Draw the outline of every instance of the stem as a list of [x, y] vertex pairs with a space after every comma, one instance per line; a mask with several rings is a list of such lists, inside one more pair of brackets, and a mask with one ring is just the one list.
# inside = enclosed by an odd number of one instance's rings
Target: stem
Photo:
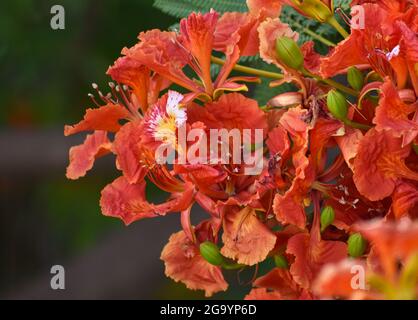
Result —
[[[283, 79], [284, 76], [280, 73], [270, 72], [249, 67], [237, 64], [234, 65], [233, 70], [234, 70], [242, 72], [249, 74], [267, 78], [278, 79]], [[225, 61], [222, 59], [212, 56], [211, 59], [212, 62], [219, 65], [224, 65]]]
[[358, 92], [343, 85], [331, 79], [324, 79], [314, 74], [313, 74], [305, 69], [301, 70], [304, 75], [307, 76], [314, 78], [319, 81], [323, 82], [335, 88], [352, 96], [356, 97], [358, 96]]
[[241, 269], [245, 267], [246, 267], [246, 265], [235, 263], [225, 263], [221, 265], [222, 268], [226, 270], [234, 270]]
[[336, 29], [340, 34], [342, 36], [345, 38], [346, 38], [350, 35], [347, 32], [339, 23], [335, 18], [333, 15], [327, 22], [330, 25]]
[[371, 126], [364, 124], [358, 123], [348, 119], [344, 119], [346, 120], [343, 120], [344, 124], [345, 124], [354, 128], [367, 130], [371, 128]]
[[[276, 79], [283, 79], [283, 74], [272, 72], [266, 71], [237, 64], [233, 68], [234, 70], [262, 77]], [[324, 79], [307, 71], [304, 69], [300, 71], [305, 75], [316, 79], [317, 80], [327, 84], [339, 90], [355, 97], [358, 97], [358, 92], [343, 85], [331, 79]], [[211, 61], [216, 64], [222, 65], [226, 62], [222, 59], [212, 56]]]
[[317, 34], [313, 31], [307, 28], [296, 22], [293, 22], [293, 24], [303, 32], [309, 35], [313, 38], [319, 41], [328, 46], [336, 47], [336, 44], [329, 40]]

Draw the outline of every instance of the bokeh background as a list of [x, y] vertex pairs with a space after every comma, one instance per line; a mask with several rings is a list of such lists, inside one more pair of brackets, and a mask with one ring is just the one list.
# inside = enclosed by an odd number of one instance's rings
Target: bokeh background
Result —
[[[109, 80], [105, 74], [107, 69], [119, 55], [122, 47], [134, 45], [139, 31], [155, 28], [166, 28], [176, 22], [174, 18], [165, 15], [152, 6], [152, 0], [66, 0], [2, 0], [0, 4], [0, 202], [0, 298], [5, 299], [88, 299], [105, 298], [128, 299], [202, 298], [203, 294], [190, 292], [182, 285], [165, 278], [160, 253], [170, 234], [180, 229], [178, 215], [174, 214], [164, 218], [145, 220], [126, 227], [118, 220], [101, 216], [99, 202], [100, 190], [118, 175], [111, 157], [100, 159], [86, 178], [75, 181], [66, 181], [65, 174], [69, 147], [82, 141], [83, 135], [67, 138], [63, 137], [63, 125], [77, 122], [91, 104], [87, 96], [94, 81], [104, 88]], [[252, 275], [241, 275], [239, 280], [235, 274], [229, 274], [233, 290], [214, 298], [240, 298], [248, 289], [244, 282]], [[66, 289], [53, 291], [50, 287], [51, 267], [57, 264], [64, 266], [66, 273]], [[50, 26], [51, 8], [55, 3], [65, 7], [65, 30], [52, 30]], [[156, 199], [160, 196], [156, 190], [147, 190]]]

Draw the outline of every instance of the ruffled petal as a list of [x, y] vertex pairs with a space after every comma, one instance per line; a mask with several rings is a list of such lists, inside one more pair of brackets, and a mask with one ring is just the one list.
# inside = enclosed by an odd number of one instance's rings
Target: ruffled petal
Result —
[[119, 122], [120, 120], [125, 119], [129, 117], [129, 113], [127, 109], [118, 104], [108, 104], [99, 108], [91, 109], [87, 109], [83, 120], [76, 124], [72, 126], [66, 125], [64, 129], [64, 135], [67, 136], [84, 131], [92, 131], [97, 130], [101, 131], [116, 132], [120, 129], [121, 126]]
[[224, 245], [221, 250], [221, 253], [228, 258], [235, 259], [240, 263], [248, 265], [253, 265], [262, 261], [264, 261], [270, 251], [274, 248], [276, 241], [275, 235], [257, 218], [255, 210], [249, 207], [245, 207], [244, 209], [232, 211], [225, 215], [224, 226], [224, 232], [222, 238]]
[[279, 60], [276, 54], [275, 44], [278, 37], [286, 36], [297, 41], [298, 39], [298, 33], [291, 30], [289, 25], [282, 23], [278, 18], [274, 19], [268, 18], [263, 22], [261, 23], [258, 29], [260, 40], [260, 47], [259, 49], [261, 58], [268, 64], [275, 64], [279, 68], [285, 70], [282, 64]]
[[110, 153], [111, 145], [112, 145], [107, 136], [107, 133], [104, 131], [95, 131], [94, 133], [87, 136], [83, 144], [75, 146], [70, 149], [69, 154], [70, 162], [67, 168], [66, 175], [68, 179], [77, 179], [84, 176], [93, 166], [95, 159], [108, 153]]
[[254, 286], [269, 289], [279, 293], [282, 299], [289, 299], [293, 300], [295, 299], [299, 299], [302, 290], [294, 280], [288, 269], [275, 268], [267, 274], [256, 279], [253, 284]]
[[263, 288], [254, 288], [245, 296], [244, 300], [282, 300], [281, 296], [278, 292], [274, 291], [268, 291], [267, 289]]
[[385, 130], [392, 130], [393, 135], [397, 137], [407, 134], [418, 134], [418, 123], [408, 118], [410, 114], [416, 111], [416, 106], [406, 104], [401, 100], [397, 91], [391, 81], [387, 78], [381, 88], [381, 98], [378, 106], [376, 109], [376, 114], [373, 123], [376, 124], [376, 130], [380, 131]]
[[345, 243], [337, 241], [328, 241], [320, 240], [319, 242], [315, 241], [311, 241], [311, 236], [305, 232], [294, 236], [289, 240], [286, 252], [295, 256], [295, 262], [291, 265], [290, 272], [295, 280], [302, 288], [309, 289], [311, 286], [313, 281], [325, 263], [337, 262], [343, 259], [347, 256], [347, 247]]
[[399, 219], [409, 214], [413, 218], [418, 218], [418, 186], [406, 182], [402, 182], [397, 185], [393, 194], [392, 195], [392, 201], [393, 199], [391, 210], [395, 218]]
[[164, 262], [165, 266], [165, 274], [177, 282], [181, 282], [185, 284], [188, 289], [195, 290], [204, 290], [207, 298], [217, 292], [226, 290], [228, 285], [224, 279], [220, 268], [210, 264], [202, 258], [195, 244], [192, 243], [183, 231], [181, 231], [171, 235], [168, 243], [164, 248], [161, 254], [161, 258]]
[[247, 0], [247, 5], [251, 14], [255, 16], [265, 16], [275, 18], [279, 16], [281, 11], [282, 4], [283, 0]]
[[145, 201], [145, 180], [137, 184], [131, 184], [123, 177], [119, 177], [110, 184], [108, 185], [102, 190], [101, 195], [100, 204], [102, 209], [102, 213], [106, 216], [116, 217], [121, 219], [127, 225], [137, 220], [145, 218], [156, 217], [155, 213], [151, 211], [138, 212], [136, 208], [136, 204]]
[[364, 261], [358, 260], [350, 260], [346, 259], [336, 263], [331, 263], [324, 266], [313, 284], [313, 290], [315, 294], [322, 298], [344, 298], [348, 299], [353, 298], [358, 295], [358, 291], [365, 291], [361, 289], [355, 289], [353, 283], [354, 271], [358, 270], [358, 268], [362, 268], [363, 270], [367, 270]]
[[397, 180], [402, 177], [409, 178], [414, 180], [418, 179], [418, 174], [406, 167], [404, 160], [408, 155], [410, 151], [409, 147], [401, 148], [401, 138], [394, 137], [390, 131], [383, 131], [380, 132], [373, 128], [369, 130], [359, 144], [358, 151], [354, 164], [354, 181], [360, 193], [373, 201], [379, 200], [391, 195], [395, 187]]
[[138, 120], [139, 121], [129, 122], [124, 125], [115, 136], [112, 150], [116, 155], [116, 161], [118, 169], [122, 170], [123, 174], [129, 183], [137, 183], [144, 179], [147, 172], [147, 170], [141, 162], [141, 142], [144, 135], [142, 122]]
[[195, 70], [196, 72], [199, 68], [201, 72], [200, 76], [204, 83], [206, 90], [211, 93], [212, 89], [212, 82], [210, 73], [211, 59], [211, 55], [213, 47], [214, 37], [216, 26], [218, 19], [218, 12], [212, 11], [204, 14], [200, 13], [191, 13], [188, 17], [181, 20], [180, 23], [180, 38], [183, 45], [196, 59], [200, 67]]

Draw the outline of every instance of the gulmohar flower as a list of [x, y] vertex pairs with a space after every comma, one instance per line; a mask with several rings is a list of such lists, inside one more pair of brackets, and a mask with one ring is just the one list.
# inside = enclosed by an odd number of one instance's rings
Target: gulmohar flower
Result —
[[[80, 122], [64, 128], [65, 136], [88, 132], [84, 142], [70, 149], [66, 175], [70, 179], [82, 178], [93, 167], [95, 159], [113, 153], [120, 176], [102, 189], [100, 203], [103, 215], [120, 219], [127, 225], [143, 219], [178, 213], [181, 230], [171, 235], [161, 254], [167, 276], [193, 290], [202, 290], [207, 298], [229, 288], [224, 273], [247, 269], [255, 272], [246, 299], [418, 299], [418, 42], [417, 3], [413, 1], [352, 1], [365, 12], [365, 29], [357, 28], [352, 21], [350, 33], [334, 19], [334, 1], [316, 0], [247, 0], [248, 12], [194, 12], [180, 21], [179, 31], [152, 30], [139, 33], [137, 45], [122, 50], [122, 54], [106, 72], [112, 78], [107, 95], [93, 84], [96, 95], [89, 95], [93, 104]], [[308, 30], [313, 40], [301, 44], [299, 34], [279, 18], [282, 6], [290, 5], [307, 18], [331, 25], [342, 36], [336, 44]], [[281, 87], [282, 92], [268, 91], [267, 103], [262, 105], [258, 90], [246, 94], [249, 88], [241, 82], [253, 82], [256, 87], [262, 78], [271, 80], [270, 87]], [[268, 71], [245, 66], [245, 57], [258, 56], [270, 66]], [[168, 195], [164, 201], [153, 203], [145, 189], [151, 184]], [[194, 209], [200, 206], [207, 216], [195, 225]], [[316, 52], [316, 41], [330, 47], [326, 56]], [[265, 274], [257, 274], [260, 263], [270, 268]], [[357, 284], [353, 287], [353, 270], [359, 270]], [[253, 165], [259, 170], [247, 171]]]

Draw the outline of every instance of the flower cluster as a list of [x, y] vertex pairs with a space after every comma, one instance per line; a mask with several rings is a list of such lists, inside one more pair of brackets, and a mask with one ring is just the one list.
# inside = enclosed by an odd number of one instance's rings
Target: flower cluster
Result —
[[[96, 158], [113, 152], [121, 176], [103, 189], [100, 204], [104, 215], [120, 218], [126, 225], [141, 219], [179, 213], [182, 229], [171, 236], [161, 255], [167, 276], [183, 283], [190, 289], [205, 290], [206, 297], [229, 288], [223, 274], [229, 270], [253, 269], [270, 259], [276, 266], [264, 275], [256, 275], [246, 299], [307, 299], [330, 298], [365, 299], [418, 299], [418, 3], [414, 0], [360, 0], [351, 2], [361, 14], [362, 24], [351, 22], [351, 32], [347, 33], [334, 16], [333, 0], [247, 0], [248, 13], [193, 13], [181, 20], [178, 32], [154, 30], [141, 33], [137, 45], [122, 50], [122, 55], [106, 72], [112, 79], [109, 94], [104, 94], [93, 84], [98, 94], [90, 96], [97, 107], [87, 110], [83, 120], [72, 126], [65, 126], [65, 136], [91, 130], [83, 144], [71, 148], [67, 178], [78, 179], [91, 169]], [[290, 5], [307, 17], [334, 27], [344, 39], [330, 48], [327, 55], [317, 54], [313, 40], [298, 46], [298, 34], [278, 18], [283, 5]], [[240, 160], [229, 145], [232, 135], [212, 142], [205, 139], [215, 130], [236, 131], [249, 155], [262, 154], [257, 163], [260, 169], [248, 175], [248, 162]], [[272, 95], [267, 105], [259, 106], [257, 100], [246, 96], [248, 82], [259, 83], [262, 79], [271, 78], [270, 87], [277, 87], [291, 82], [293, 91]], [[260, 70], [237, 64], [241, 57], [257, 55], [277, 68], [277, 72]], [[146, 184], [152, 184], [170, 195], [164, 203], [153, 203], [146, 199]], [[191, 224], [192, 208], [197, 205], [207, 213], [207, 218], [196, 225]], [[215, 77], [211, 71], [213, 64], [222, 65]], [[180, 138], [179, 131], [193, 135], [193, 139]], [[255, 139], [255, 130], [262, 132], [261, 142]], [[208, 155], [204, 148], [218, 146]]]

